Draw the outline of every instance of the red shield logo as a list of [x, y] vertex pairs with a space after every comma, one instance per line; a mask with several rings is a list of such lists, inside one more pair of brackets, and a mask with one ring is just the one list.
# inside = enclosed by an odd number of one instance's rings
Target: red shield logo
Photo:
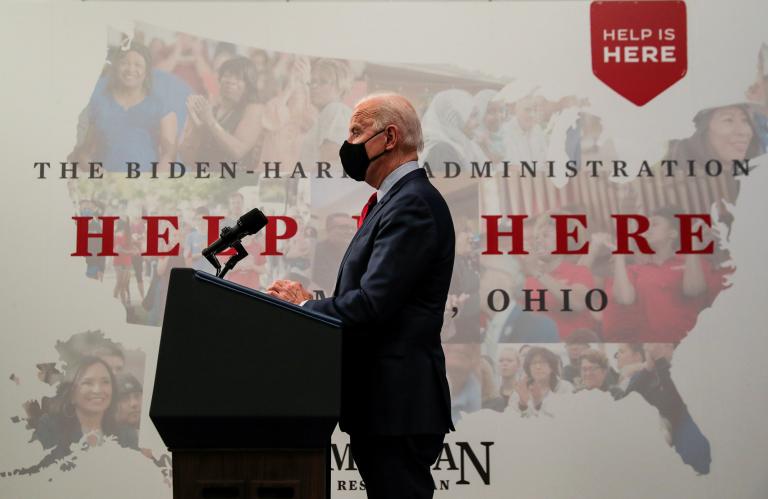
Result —
[[638, 106], [642, 106], [685, 76], [687, 69], [687, 40], [686, 7], [684, 1], [595, 1], [590, 6], [592, 65], [594, 75], [615, 91]]

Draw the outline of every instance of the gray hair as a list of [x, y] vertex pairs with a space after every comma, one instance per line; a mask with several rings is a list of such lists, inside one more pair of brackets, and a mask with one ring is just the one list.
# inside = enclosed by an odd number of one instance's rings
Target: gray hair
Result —
[[417, 113], [414, 107], [406, 98], [399, 94], [388, 92], [371, 94], [363, 98], [358, 102], [358, 106], [362, 103], [372, 100], [376, 100], [378, 104], [372, 114], [375, 129], [379, 130], [391, 124], [396, 125], [401, 132], [403, 149], [420, 152], [424, 146], [421, 124]]

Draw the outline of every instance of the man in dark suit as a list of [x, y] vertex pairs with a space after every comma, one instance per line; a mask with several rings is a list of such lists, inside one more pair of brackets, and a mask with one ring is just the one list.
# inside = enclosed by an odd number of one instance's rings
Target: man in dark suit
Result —
[[371, 499], [432, 498], [434, 487], [430, 469], [441, 452], [445, 434], [452, 429], [450, 399], [440, 334], [454, 260], [455, 234], [448, 206], [416, 160], [423, 143], [417, 112], [406, 99], [394, 93], [368, 96], [357, 105], [349, 122], [349, 136], [339, 152], [346, 174], [377, 189], [362, 211], [357, 230], [342, 261], [332, 297], [313, 301], [313, 295], [294, 281], [277, 280], [267, 289], [270, 294], [340, 319], [344, 325], [340, 428], [350, 434], [350, 449]]

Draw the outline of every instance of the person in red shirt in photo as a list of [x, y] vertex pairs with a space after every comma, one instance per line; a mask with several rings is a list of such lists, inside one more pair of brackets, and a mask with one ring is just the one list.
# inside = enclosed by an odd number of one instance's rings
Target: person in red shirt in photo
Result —
[[[604, 340], [609, 341], [627, 341], [631, 335], [633, 342], [679, 342], [694, 327], [699, 313], [710, 305], [715, 294], [711, 292], [721, 279], [708, 260], [698, 254], [676, 255], [679, 244], [678, 222], [674, 215], [681, 212], [669, 207], [657, 210], [650, 218], [650, 227], [644, 236], [655, 253], [642, 259], [643, 263], [627, 264], [626, 255], [614, 255], [613, 276], [609, 292], [609, 303], [604, 312]], [[632, 325], [621, 319], [627, 315], [632, 318]]]
[[[594, 286], [592, 272], [588, 267], [570, 262], [562, 255], [552, 254], [556, 245], [556, 235], [554, 223], [549, 214], [544, 214], [534, 222], [533, 238], [528, 243], [530, 254], [523, 257], [521, 261], [522, 270], [527, 276], [524, 285], [525, 290], [530, 290], [531, 299], [536, 300], [539, 296], [538, 289], [546, 289], [545, 298], [547, 311], [539, 311], [539, 302], [531, 301], [531, 309], [539, 313], [545, 314], [555, 321], [560, 338], [564, 341], [574, 330], [582, 328], [597, 330], [598, 325], [585, 304], [586, 293]], [[569, 310], [563, 311], [563, 289], [570, 289]], [[520, 303], [525, 304], [524, 291], [520, 295]]]

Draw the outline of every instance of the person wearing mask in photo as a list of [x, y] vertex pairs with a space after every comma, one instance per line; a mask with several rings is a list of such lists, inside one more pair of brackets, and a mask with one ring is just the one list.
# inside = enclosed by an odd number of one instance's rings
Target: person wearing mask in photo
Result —
[[577, 329], [565, 340], [565, 347], [568, 358], [568, 363], [563, 368], [563, 378], [571, 383], [577, 388], [581, 388], [580, 361], [581, 355], [591, 348], [591, 343], [596, 343], [600, 341], [599, 337], [594, 331], [587, 329]]
[[656, 210], [650, 218], [650, 227], [645, 236], [654, 254], [648, 255], [648, 263], [628, 265], [626, 255], [614, 255], [612, 286], [607, 306], [603, 312], [603, 333], [605, 341], [644, 342], [680, 342], [696, 324], [699, 313], [710, 305], [715, 293], [709, 291], [721, 287], [722, 275], [714, 272], [709, 261], [696, 254], [676, 255], [679, 242], [678, 222], [674, 215], [681, 211], [672, 207]]
[[[596, 330], [598, 325], [585, 304], [586, 293], [595, 286], [589, 267], [570, 262], [562, 255], [554, 254], [556, 234], [554, 223], [549, 215], [543, 214], [534, 223], [532, 246], [528, 251], [531, 253], [520, 258], [522, 270], [527, 276], [522, 289], [528, 290], [532, 299], [540, 297], [539, 290], [548, 290], [544, 293], [547, 311], [539, 311], [539, 302], [532, 302], [531, 307], [535, 313], [545, 315], [555, 321], [560, 338], [567, 341], [568, 337], [577, 329], [584, 329]], [[562, 289], [570, 289], [570, 310], [562, 311]], [[525, 302], [524, 290], [517, 293], [520, 304]]]
[[550, 416], [554, 415], [551, 399], [551, 395], [569, 394], [573, 392], [573, 386], [568, 382], [560, 378], [560, 358], [549, 349], [539, 346], [533, 346], [526, 351], [523, 366], [524, 375], [516, 385], [515, 392], [510, 395], [506, 411], [515, 412], [525, 417], [532, 416], [546, 415]]
[[158, 161], [160, 169], [167, 169], [170, 161], [176, 160], [176, 149], [178, 124], [176, 112], [172, 110], [171, 103], [165, 102], [158, 93], [152, 91], [153, 83], [151, 59], [148, 50], [138, 43], [132, 43], [126, 47], [114, 51], [108, 70], [105, 85], [97, 85], [88, 106], [89, 114], [87, 132], [82, 144], [72, 154], [73, 158], [85, 164], [90, 161], [101, 161], [105, 170], [112, 172], [127, 172], [126, 162], [138, 162], [141, 166], [140, 171], [148, 169], [152, 161]]
[[581, 389], [589, 390], [598, 389], [602, 391], [609, 391], [618, 381], [618, 375], [614, 369], [609, 365], [608, 359], [604, 353], [598, 350], [590, 349], [581, 354], [579, 366], [580, 367]]
[[496, 397], [486, 400], [483, 404], [483, 408], [486, 408], [501, 412], [509, 405], [509, 399], [511, 395], [517, 391], [521, 366], [520, 355], [516, 348], [510, 345], [505, 345], [500, 348], [497, 364], [499, 376], [501, 381], [498, 392]]
[[90, 447], [102, 444], [104, 437], [115, 436], [120, 444], [126, 446], [131, 444], [130, 435], [115, 422], [116, 401], [114, 391], [116, 386], [114, 376], [106, 362], [96, 357], [87, 356], [82, 358], [74, 369], [74, 375], [67, 381], [62, 382], [56, 402], [56, 410], [41, 417], [32, 438], [41, 442], [44, 449], [53, 449], [40, 463], [43, 467], [71, 453], [70, 445], [83, 440]]
[[256, 70], [252, 61], [245, 57], [239, 56], [222, 63], [219, 71], [220, 93], [218, 100], [214, 102], [202, 95], [190, 95], [187, 100], [187, 106], [189, 117], [180, 148], [182, 158], [187, 162], [208, 161], [213, 167], [221, 162], [234, 163], [245, 166], [252, 160], [261, 137], [263, 106], [257, 102]]

